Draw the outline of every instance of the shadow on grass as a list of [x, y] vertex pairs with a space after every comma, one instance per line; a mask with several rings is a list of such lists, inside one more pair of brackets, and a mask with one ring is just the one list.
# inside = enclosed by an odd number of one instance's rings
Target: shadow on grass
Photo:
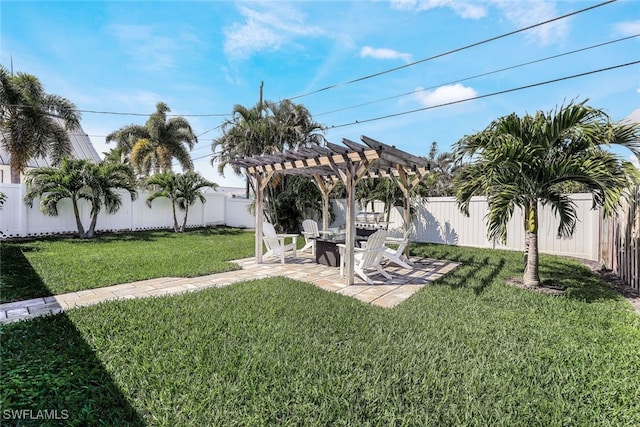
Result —
[[2, 342], [0, 349], [1, 370], [0, 375], [0, 401], [2, 425], [43, 426], [55, 425], [76, 426], [97, 425], [140, 426], [144, 425], [142, 418], [131, 405], [72, 321], [64, 314], [38, 318], [28, 321], [4, 325], [0, 331]]
[[[492, 283], [503, 282], [511, 278], [521, 278], [523, 274], [523, 266], [522, 253], [517, 251], [498, 250], [473, 248], [439, 244], [427, 243], [423, 244], [411, 244], [411, 254], [445, 260], [460, 262], [462, 265], [438, 282], [456, 288], [472, 288], [476, 295], [480, 294]], [[550, 282], [564, 289], [563, 297], [586, 302], [594, 302], [602, 300], [621, 299], [620, 295], [606, 282], [599, 277], [580, 261], [556, 256], [541, 254], [539, 267], [541, 279], [546, 283]]]
[[26, 257], [23, 252], [39, 250], [35, 246], [11, 244], [12, 243], [0, 243], [0, 257], [1, 261], [0, 270], [0, 303], [10, 302], [21, 299], [25, 292], [36, 297], [51, 295], [51, 291], [47, 288]]
[[542, 279], [550, 281], [565, 289], [564, 296], [573, 299], [590, 303], [605, 300], [616, 300], [621, 298], [618, 292], [613, 289], [609, 284], [590, 270], [587, 266], [576, 260], [562, 258], [542, 255], [540, 265], [540, 274]]

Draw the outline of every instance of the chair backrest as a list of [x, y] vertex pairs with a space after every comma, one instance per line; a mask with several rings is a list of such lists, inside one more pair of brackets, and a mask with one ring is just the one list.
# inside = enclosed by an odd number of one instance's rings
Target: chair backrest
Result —
[[268, 250], [280, 248], [280, 240], [276, 238], [276, 232], [274, 227], [271, 223], [263, 222], [263, 239]]
[[316, 221], [309, 219], [302, 221], [302, 226], [305, 238], [306, 239], [310, 237], [319, 237], [319, 230]]
[[386, 230], [378, 230], [367, 238], [366, 250], [362, 252], [362, 257], [359, 263], [362, 269], [369, 267], [380, 265], [380, 260], [383, 254], [385, 246], [384, 243], [388, 233]]

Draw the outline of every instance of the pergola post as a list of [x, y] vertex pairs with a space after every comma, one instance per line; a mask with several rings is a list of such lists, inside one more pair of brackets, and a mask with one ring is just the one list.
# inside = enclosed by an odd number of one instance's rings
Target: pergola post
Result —
[[250, 175], [256, 193], [255, 216], [255, 259], [257, 264], [261, 264], [263, 261], [262, 247], [263, 235], [264, 209], [264, 189], [273, 175], [273, 172], [266, 173], [264, 177], [262, 172], [257, 172]]
[[355, 211], [354, 207], [355, 201], [355, 189], [357, 182], [355, 178], [355, 173], [353, 164], [349, 164], [342, 178], [345, 184], [347, 196], [346, 201], [346, 229], [345, 244], [346, 248], [345, 253], [345, 280], [347, 286], [354, 284], [354, 261], [355, 233]]
[[318, 175], [314, 175], [314, 182], [321, 192], [322, 194], [323, 209], [322, 210], [322, 230], [327, 231], [329, 224], [329, 194], [333, 189], [337, 183], [337, 182], [328, 183], [323, 180], [322, 177]]

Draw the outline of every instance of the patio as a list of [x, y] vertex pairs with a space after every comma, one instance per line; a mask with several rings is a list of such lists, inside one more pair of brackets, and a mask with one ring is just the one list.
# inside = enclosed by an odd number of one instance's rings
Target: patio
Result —
[[413, 270], [406, 270], [393, 265], [388, 265], [384, 268], [394, 278], [385, 281], [379, 276], [373, 276], [381, 282], [370, 286], [356, 275], [353, 285], [347, 285], [339, 273], [339, 268], [324, 266], [315, 262], [315, 257], [307, 253], [299, 253], [296, 259], [288, 258], [283, 266], [278, 259], [257, 263], [254, 257], [233, 261], [242, 266], [241, 270], [191, 278], [167, 277], [63, 294], [54, 296], [0, 304], [0, 324], [8, 323], [44, 315], [55, 314], [68, 309], [100, 303], [105, 301], [167, 295], [173, 295], [200, 290], [212, 287], [221, 287], [242, 281], [282, 276], [311, 283], [323, 289], [355, 298], [365, 303], [387, 308], [394, 307], [407, 299], [424, 286], [456, 268], [459, 264], [454, 262], [422, 258], [411, 258], [415, 264]]

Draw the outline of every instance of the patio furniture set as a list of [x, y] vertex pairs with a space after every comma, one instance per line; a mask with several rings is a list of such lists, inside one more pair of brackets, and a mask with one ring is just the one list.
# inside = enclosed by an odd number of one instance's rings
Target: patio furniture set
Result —
[[[383, 262], [392, 263], [409, 270], [413, 268], [411, 261], [403, 255], [405, 249], [408, 244], [408, 232], [401, 238], [390, 237], [386, 228], [386, 224], [382, 227], [368, 223], [364, 233], [358, 231], [362, 228], [357, 228], [356, 242], [358, 246], [354, 247], [354, 272], [369, 284], [373, 284], [369, 271], [373, 270], [388, 279], [392, 278], [383, 268]], [[344, 229], [329, 229], [325, 231], [319, 231], [317, 223], [313, 220], [305, 220], [302, 224], [305, 244], [299, 251], [305, 251], [310, 250], [317, 263], [340, 268], [340, 275], [344, 277], [344, 262], [346, 247], [346, 235]], [[282, 264], [285, 264], [285, 254], [291, 252], [292, 256], [296, 258], [296, 241], [299, 234], [277, 234], [272, 224], [264, 222], [263, 227], [263, 238], [267, 251], [262, 257], [279, 257]]]

